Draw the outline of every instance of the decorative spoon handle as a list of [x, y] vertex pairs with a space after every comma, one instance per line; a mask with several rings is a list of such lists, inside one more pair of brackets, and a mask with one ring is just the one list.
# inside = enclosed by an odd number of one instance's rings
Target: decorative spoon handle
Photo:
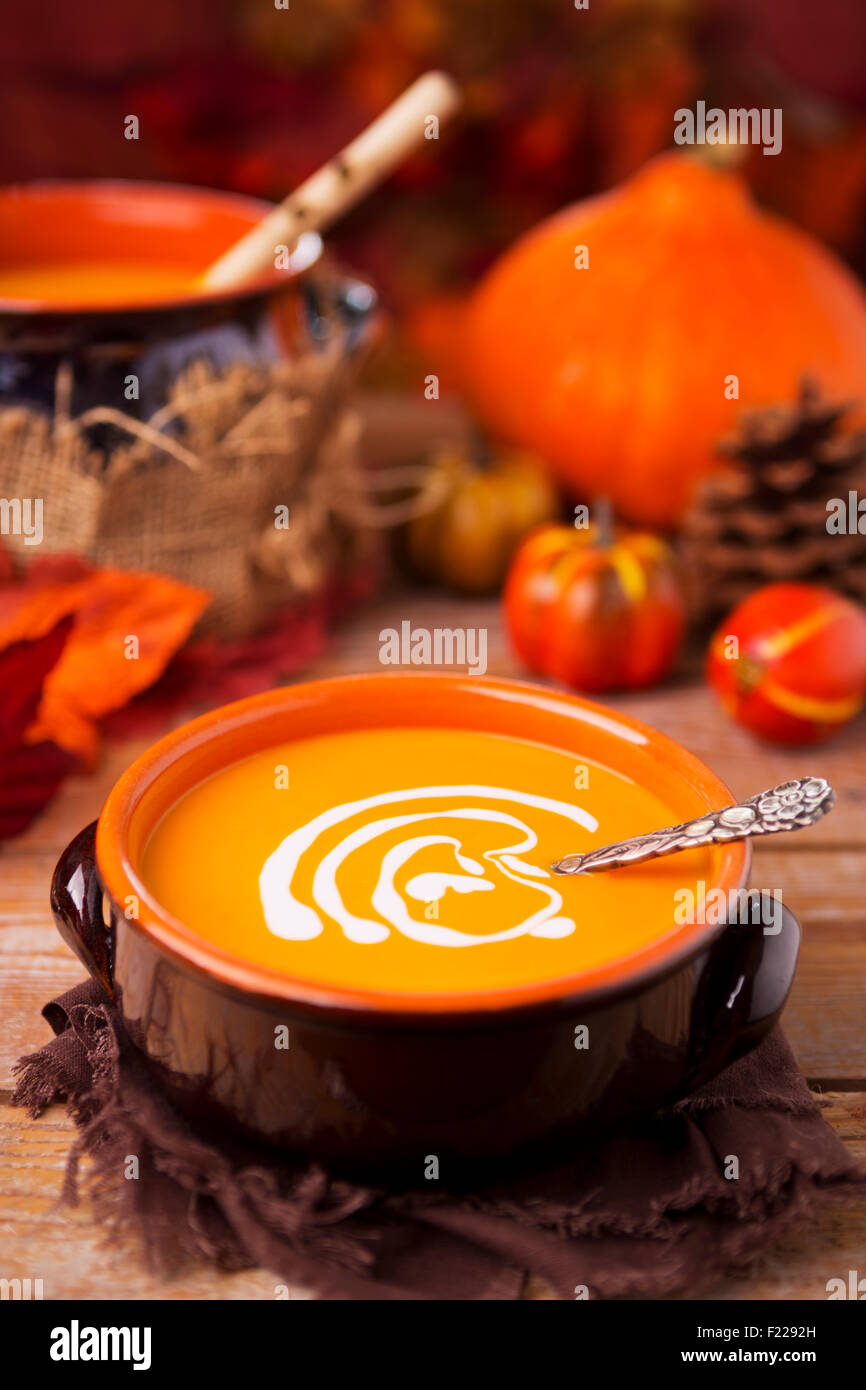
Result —
[[784, 782], [745, 801], [691, 821], [638, 836], [585, 853], [566, 857], [551, 866], [553, 872], [563, 874], [593, 873], [621, 867], [689, 848], [800, 829], [816, 823], [835, 803], [835, 792], [824, 778], [807, 777]]

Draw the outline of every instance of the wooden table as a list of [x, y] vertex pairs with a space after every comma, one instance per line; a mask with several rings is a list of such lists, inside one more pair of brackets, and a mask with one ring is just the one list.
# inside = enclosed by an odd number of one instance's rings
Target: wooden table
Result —
[[[48, 910], [48, 885], [56, 856], [75, 832], [97, 815], [104, 796], [120, 771], [150, 739], [108, 748], [96, 776], [73, 779], [28, 833], [0, 850], [0, 1244], [0, 1277], [43, 1278], [45, 1297], [229, 1299], [273, 1297], [274, 1277], [266, 1271], [225, 1275], [203, 1266], [166, 1285], [145, 1274], [133, 1248], [107, 1250], [86, 1209], [59, 1208], [57, 1199], [73, 1128], [59, 1105], [34, 1122], [9, 1105], [14, 1060], [48, 1038], [39, 1010], [48, 998], [81, 979], [82, 969], [55, 932]], [[866, 916], [864, 912], [863, 870], [866, 841], [866, 744], [863, 719], [821, 750], [789, 751], [759, 746], [722, 713], [696, 673], [662, 689], [610, 702], [677, 738], [707, 762], [740, 797], [790, 777], [815, 772], [829, 777], [838, 792], [838, 808], [807, 835], [757, 845], [754, 883], [780, 888], [805, 929], [797, 981], [785, 1015], [786, 1030], [810, 1084], [828, 1099], [827, 1118], [856, 1155], [866, 1161]], [[866, 1273], [866, 1202], [855, 1208], [833, 1209], [785, 1240], [747, 1272], [733, 1273], [704, 1294], [704, 1298], [825, 1299], [827, 1280], [855, 1268]], [[506, 647], [497, 606], [414, 592], [379, 600], [345, 626], [310, 676], [378, 669], [379, 632], [410, 618], [414, 626], [487, 628], [489, 675], [520, 675]], [[544, 1297], [546, 1291], [535, 1285], [529, 1296]]]

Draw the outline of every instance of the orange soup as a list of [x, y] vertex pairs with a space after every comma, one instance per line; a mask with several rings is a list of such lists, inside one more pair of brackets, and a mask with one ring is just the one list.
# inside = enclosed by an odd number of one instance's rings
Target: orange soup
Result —
[[189, 267], [158, 262], [136, 263], [103, 261], [95, 263], [85, 262], [0, 266], [0, 299], [42, 302], [62, 308], [67, 305], [109, 306], [113, 304], [144, 303], [186, 295], [195, 287], [195, 276]]
[[144, 848], [142, 882], [162, 907], [198, 935], [232, 955], [314, 984], [421, 994], [475, 991], [559, 978], [621, 958], [676, 930], [676, 893], [685, 886], [714, 880], [717, 850], [697, 850], [619, 871], [575, 877], [553, 875], [548, 866], [560, 858], [679, 820], [653, 792], [605, 766], [557, 749], [505, 736], [439, 728], [385, 728], [344, 732], [285, 743], [236, 762], [191, 789], [163, 815]]

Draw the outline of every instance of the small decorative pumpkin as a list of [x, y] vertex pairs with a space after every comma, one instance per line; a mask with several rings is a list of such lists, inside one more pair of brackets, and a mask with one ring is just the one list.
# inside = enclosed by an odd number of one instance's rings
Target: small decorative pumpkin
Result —
[[718, 628], [710, 644], [707, 662], [707, 677], [728, 712], [740, 723], [764, 738], [783, 744], [806, 744], [824, 741], [856, 715], [866, 701], [866, 609], [823, 586], [795, 583], [774, 583], [760, 588], [735, 607]]
[[465, 594], [483, 594], [499, 590], [516, 543], [531, 529], [559, 514], [559, 497], [548, 475], [532, 458], [524, 454], [509, 453], [483, 467], [456, 450], [441, 453], [431, 464], [444, 493], [443, 501], [407, 524], [406, 543], [412, 565], [419, 574]]
[[538, 452], [577, 496], [609, 495], [622, 517], [656, 526], [671, 526], [681, 518], [702, 475], [719, 465], [715, 442], [734, 428], [741, 405], [757, 407], [796, 397], [799, 380], [807, 374], [835, 397], [866, 401], [866, 297], [856, 279], [836, 257], [808, 235], [758, 209], [737, 172], [709, 167], [690, 154], [662, 154], [623, 185], [600, 197], [573, 204], [522, 237], [487, 273], [468, 306], [462, 347], [467, 386], [481, 417], [495, 434]]
[[684, 629], [686, 608], [673, 555], [666, 543], [652, 534], [635, 533], [614, 537], [607, 517], [583, 529], [561, 525], [543, 527], [527, 537], [516, 553], [506, 583], [504, 597], [506, 622], [515, 650], [528, 667], [584, 692], [600, 692], [653, 685], [668, 672], [678, 651]]

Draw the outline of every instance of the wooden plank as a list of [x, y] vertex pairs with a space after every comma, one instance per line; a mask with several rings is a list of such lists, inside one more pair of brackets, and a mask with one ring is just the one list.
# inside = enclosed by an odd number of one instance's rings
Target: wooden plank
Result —
[[[862, 967], [866, 948], [866, 926], [844, 922], [834, 926], [812, 927], [806, 934], [793, 990], [784, 1014], [784, 1026], [799, 1063], [810, 1082], [858, 1089], [866, 1083], [866, 1034], [861, 1023], [866, 1015], [866, 973]], [[82, 980], [83, 969], [50, 925], [19, 934], [6, 927], [0, 934], [0, 1016], [5, 1021], [0, 1046], [0, 1089], [11, 1087], [11, 1069], [18, 1057], [40, 1046], [51, 1036], [39, 1013], [47, 999]]]
[[866, 1086], [866, 1031], [862, 1025], [866, 1014], [865, 926], [860, 922], [806, 933], [796, 977], [783, 1017], [783, 1025], [800, 1066], [809, 1080], [828, 1088], [848, 1088], [858, 1090]]
[[[717, 1281], [698, 1296], [704, 1301], [745, 1299], [796, 1301], [824, 1301], [827, 1297], [827, 1281], [833, 1278], [846, 1278], [850, 1269], [858, 1269], [863, 1275], [866, 1246], [866, 1200], [841, 1204], [829, 1203], [810, 1221], [794, 1229], [757, 1261], [745, 1270], [731, 1271], [726, 1279]], [[822, 1097], [828, 1102], [825, 1117], [861, 1164], [866, 1169], [866, 1093], [831, 1094]]]
[[[701, 677], [702, 654], [691, 649], [670, 681], [651, 691], [605, 695], [602, 701], [668, 734], [700, 757], [730, 786], [736, 797], [744, 797], [789, 778], [815, 774], [828, 777], [837, 792], [837, 806], [822, 822], [804, 835], [782, 842], [789, 847], [844, 845], [866, 847], [866, 715], [861, 717], [826, 744], [806, 749], [777, 747], [758, 740], [731, 720]], [[458, 627], [483, 629], [487, 635], [487, 675], [526, 680], [544, 685], [551, 683], [521, 668], [511, 652], [498, 599], [458, 599], [439, 591], [395, 592], [378, 600], [336, 634], [326, 655], [315, 665], [316, 676], [379, 670], [379, 633], [409, 620], [415, 628]]]
[[[779, 888], [804, 925], [804, 949], [784, 1024], [806, 1074], [823, 1085], [840, 1084], [828, 1117], [856, 1154], [866, 1155], [866, 1036], [862, 1027], [866, 997], [866, 928], [859, 863], [866, 838], [866, 752], [862, 719], [822, 748], [792, 751], [761, 745], [729, 720], [700, 680], [700, 652], [693, 648], [668, 686], [648, 692], [613, 697], [607, 702], [667, 732], [709, 763], [739, 797], [794, 775], [816, 772], [832, 780], [840, 800], [836, 810], [809, 834], [771, 841], [757, 849], [754, 883]], [[167, 1286], [149, 1278], [133, 1250], [106, 1251], [86, 1212], [55, 1208], [72, 1129], [57, 1106], [37, 1122], [0, 1105], [0, 1244], [4, 1277], [45, 1277], [47, 1297], [214, 1298], [273, 1297], [273, 1278], [264, 1271], [227, 1276], [197, 1265]], [[81, 968], [53, 929], [46, 901], [55, 858], [74, 833], [95, 816], [119, 773], [156, 735], [147, 735], [122, 745], [106, 744], [100, 766], [93, 776], [72, 778], [28, 833], [0, 849], [0, 1016], [5, 1021], [0, 1054], [0, 1090], [11, 1085], [11, 1063], [49, 1037], [38, 1010], [48, 997], [81, 979]], [[307, 677], [379, 669], [380, 632], [408, 620], [416, 627], [477, 627], [487, 632], [489, 674], [527, 679], [510, 652], [497, 601], [458, 600], [435, 591], [403, 593], [395, 591], [372, 604], [342, 629]], [[866, 1205], [844, 1210], [831, 1208], [807, 1228], [791, 1235], [752, 1269], [719, 1282], [703, 1298], [825, 1298], [826, 1280], [860, 1267], [866, 1242]], [[536, 1287], [529, 1296], [546, 1296]]]
[[[269, 1299], [275, 1296], [276, 1277], [262, 1269], [226, 1275], [203, 1263], [188, 1265], [178, 1277], [165, 1281], [144, 1270], [134, 1242], [107, 1247], [103, 1229], [94, 1223], [87, 1204], [75, 1208], [58, 1205], [66, 1158], [75, 1129], [58, 1105], [50, 1108], [38, 1121], [30, 1121], [22, 1111], [0, 1105], [0, 1261], [3, 1278], [42, 1278], [45, 1298], [108, 1299]], [[862, 1266], [862, 1253], [866, 1245], [866, 1202], [843, 1207], [829, 1206], [812, 1221], [790, 1234], [749, 1270], [736, 1272], [699, 1295], [704, 1299], [825, 1299], [827, 1280]], [[827, 1118], [857, 1157], [866, 1162], [866, 1095], [831, 1096]], [[538, 1299], [552, 1296], [540, 1281], [532, 1281], [527, 1295]], [[309, 1297], [303, 1289], [292, 1287], [291, 1298]]]
[[[119, 743], [104, 741], [98, 766], [91, 774], [74, 776], [67, 779], [54, 799], [23, 834], [0, 846], [0, 898], [5, 897], [5, 886], [11, 860], [32, 851], [51, 852], [57, 858], [62, 850], [78, 831], [98, 816], [108, 792], [126, 767], [159, 736], [158, 730], [151, 734]], [[172, 727], [167, 722], [164, 731]], [[185, 722], [178, 718], [175, 723]]]
[[730, 787], [736, 798], [744, 798], [791, 778], [814, 775], [826, 777], [836, 791], [836, 806], [818, 825], [803, 833], [773, 841], [775, 848], [791, 854], [835, 845], [862, 849], [866, 844], [866, 752], [862, 717], [827, 744], [809, 748], [781, 748], [761, 742], [727, 716], [709, 689], [701, 686], [615, 698], [613, 704], [674, 738], [698, 756]]
[[[804, 936], [795, 984], [785, 1015], [785, 1026], [799, 1062], [810, 1080], [860, 1088], [866, 1081], [866, 917], [863, 913], [858, 857], [821, 850], [806, 856], [791, 856], [766, 845], [757, 856], [754, 881], [770, 889], [780, 887], [784, 899], [801, 920]], [[43, 850], [9, 859], [5, 867], [3, 896], [0, 900], [0, 1015], [5, 1021], [0, 1043], [0, 1087], [8, 1087], [11, 1067], [18, 1056], [38, 1046], [47, 1036], [39, 1011], [48, 998], [82, 979], [83, 970], [54, 929], [46, 901], [54, 855]]]
[[788, 846], [797, 838], [794, 834], [789, 839], [775, 837], [755, 841], [752, 880], [754, 886], [781, 892], [783, 900], [799, 918], [804, 930], [829, 924], [866, 922], [863, 877], [863, 855], [857, 851], [843, 851], [816, 844], [809, 853], [792, 853]]
[[[862, 717], [827, 744], [811, 749], [784, 749], [761, 743], [734, 723], [721, 709], [712, 693], [693, 674], [651, 691], [605, 697], [605, 702], [648, 723], [680, 741], [715, 770], [739, 797], [786, 779], [815, 772], [828, 777], [837, 790], [838, 804], [831, 814], [807, 834], [776, 842], [789, 850], [833, 845], [866, 846], [866, 717]], [[436, 592], [393, 593], [370, 605], [336, 633], [326, 653], [303, 674], [309, 679], [379, 669], [380, 632], [410, 619], [414, 627], [480, 627], [487, 632], [487, 674], [540, 681], [520, 668], [510, 651], [497, 600], [461, 600]], [[154, 739], [155, 733], [118, 746], [107, 743], [98, 769], [92, 776], [71, 778], [34, 826], [0, 852], [0, 877], [7, 853], [49, 848], [57, 852], [76, 831], [97, 815], [104, 799], [120, 772]]]
[[[159, 1298], [230, 1300], [275, 1298], [276, 1279], [272, 1273], [263, 1269], [227, 1274], [205, 1263], [193, 1262], [168, 1281], [146, 1271], [134, 1241], [108, 1247], [103, 1229], [94, 1222], [87, 1204], [76, 1207], [59, 1204], [66, 1159], [75, 1130], [59, 1105], [52, 1107], [36, 1122], [7, 1104], [0, 1109], [0, 1274], [6, 1278], [42, 1278], [44, 1299], [76, 1298], [137, 1300]], [[290, 1298], [310, 1297], [302, 1288], [292, 1287]]]
[[363, 457], [372, 467], [405, 466], [409, 460], [427, 458], [432, 450], [458, 446], [471, 440], [472, 425], [459, 401], [442, 399], [435, 403], [420, 401], [401, 392], [364, 393], [357, 403], [363, 427], [362, 446]]
[[[863, 1253], [866, 1248], [866, 1201], [859, 1199], [845, 1204], [827, 1202], [814, 1217], [792, 1229], [767, 1252], [745, 1268], [731, 1270], [698, 1293], [687, 1290], [676, 1296], [677, 1300], [718, 1301], [737, 1301], [742, 1300], [825, 1301], [827, 1297], [827, 1280], [838, 1277], [847, 1278], [849, 1269], [858, 1269], [863, 1274]], [[826, 1094], [825, 1117], [861, 1164], [866, 1168], [866, 1093]], [[538, 1300], [555, 1299], [555, 1293], [543, 1280], [530, 1279], [525, 1297]], [[789, 1320], [792, 1324], [807, 1321], [801, 1314]]]

